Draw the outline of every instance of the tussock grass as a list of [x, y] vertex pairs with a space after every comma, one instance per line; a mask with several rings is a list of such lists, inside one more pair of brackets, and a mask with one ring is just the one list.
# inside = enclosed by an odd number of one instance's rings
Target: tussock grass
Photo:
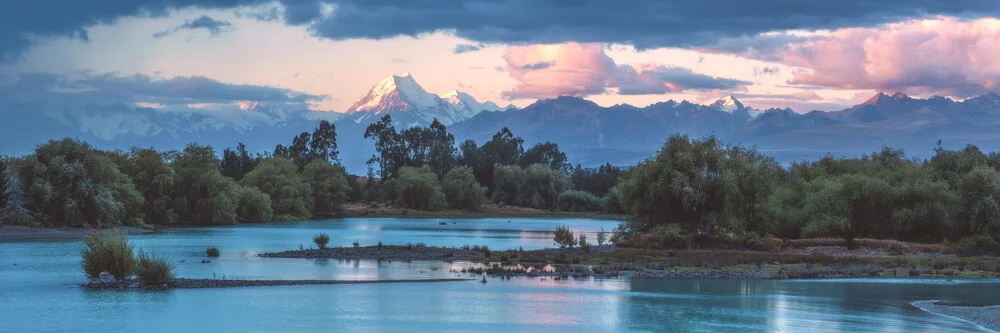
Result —
[[96, 230], [88, 233], [83, 240], [84, 246], [81, 251], [81, 266], [86, 276], [91, 279], [96, 278], [103, 272], [108, 272], [118, 280], [124, 279], [130, 276], [135, 268], [134, 245], [128, 241], [127, 234], [119, 230]]
[[135, 274], [139, 281], [144, 285], [162, 285], [170, 283], [175, 278], [174, 271], [175, 267], [173, 263], [154, 253], [150, 253], [140, 250], [136, 256]]

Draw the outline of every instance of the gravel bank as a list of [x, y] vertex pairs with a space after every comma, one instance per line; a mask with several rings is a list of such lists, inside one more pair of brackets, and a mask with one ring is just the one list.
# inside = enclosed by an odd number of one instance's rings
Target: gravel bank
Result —
[[422, 260], [426, 261], [449, 260], [469, 260], [483, 256], [480, 252], [455, 248], [427, 247], [383, 246], [381, 248], [370, 246], [353, 248], [342, 247], [319, 249], [309, 249], [259, 254], [260, 257], [277, 258], [315, 258], [338, 259], [365, 259], [388, 260]]
[[167, 285], [155, 287], [140, 287], [138, 283], [131, 280], [113, 284], [105, 284], [93, 283], [83, 284], [82, 287], [89, 289], [190, 289], [213, 288], [252, 287], [298, 285], [322, 285], [345, 284], [374, 284], [397, 283], [419, 283], [442, 282], [473, 281], [473, 279], [448, 278], [450, 279], [413, 279], [391, 280], [228, 280], [206, 279], [176, 279], [171, 283]]
[[986, 306], [963, 306], [941, 305], [937, 300], [930, 300], [926, 301], [916, 301], [911, 304], [927, 312], [939, 315], [955, 318], [976, 324], [994, 332], [1000, 332], [1000, 305]]

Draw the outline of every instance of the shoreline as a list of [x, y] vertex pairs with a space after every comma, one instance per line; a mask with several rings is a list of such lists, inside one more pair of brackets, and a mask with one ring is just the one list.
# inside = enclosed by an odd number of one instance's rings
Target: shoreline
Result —
[[253, 287], [304, 285], [335, 285], [358, 284], [417, 283], [453, 282], [472, 281], [476, 279], [459, 278], [419, 279], [375, 280], [229, 280], [207, 279], [191, 279], [179, 278], [166, 285], [148, 287], [139, 285], [137, 281], [129, 280], [109, 284], [91, 283], [81, 284], [82, 288], [90, 290], [106, 290], [110, 289], [123, 290], [134, 290], [193, 289], [222, 288]]
[[329, 259], [342, 260], [390, 260], [443, 262], [464, 261], [481, 264], [481, 267], [464, 269], [459, 273], [482, 273], [490, 276], [509, 277], [530, 277], [553, 276], [564, 278], [593, 276], [600, 277], [707, 279], [796, 279], [885, 277], [889, 278], [924, 277], [971, 278], [1000, 277], [1000, 258], [948, 258], [913, 255], [905, 256], [868, 256], [816, 254], [812, 253], [693, 250], [672, 251], [617, 248], [612, 245], [595, 246], [588, 250], [578, 248], [558, 249], [491, 251], [487, 248], [428, 247], [419, 245], [368, 246], [355, 248], [341, 247], [321, 249], [307, 249], [257, 254], [265, 258]]
[[1000, 305], [984, 306], [963, 306], [941, 305], [939, 300], [928, 300], [924, 301], [915, 301], [910, 304], [928, 313], [958, 320], [976, 325], [982, 329], [994, 332], [1000, 332]]
[[[0, 229], [0, 243], [27, 242], [41, 242], [52, 241], [75, 240], [81, 239], [92, 229], [84, 228], [62, 227], [55, 228], [41, 227], [13, 226], [2, 226]], [[154, 233], [155, 230], [127, 226], [111, 227], [110, 229], [118, 229], [124, 231], [129, 235]]]

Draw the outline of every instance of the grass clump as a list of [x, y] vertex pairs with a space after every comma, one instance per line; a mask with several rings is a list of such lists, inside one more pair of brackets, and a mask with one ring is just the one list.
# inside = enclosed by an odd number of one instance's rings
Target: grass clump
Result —
[[329, 235], [325, 233], [320, 233], [313, 238], [314, 243], [318, 246], [319, 249], [325, 249], [330, 239]]
[[108, 272], [117, 280], [121, 280], [130, 276], [135, 268], [134, 245], [128, 241], [127, 235], [123, 232], [118, 230], [106, 230], [102, 231], [92, 231], [83, 238], [84, 246], [81, 252], [81, 266], [86, 276], [91, 279], [97, 278], [103, 272]]
[[218, 257], [220, 256], [220, 252], [218, 248], [214, 247], [208, 247], [210, 248], [206, 249], [206, 255], [209, 257]]
[[135, 275], [142, 284], [147, 286], [154, 285], [164, 285], [170, 283], [174, 278], [174, 264], [164, 258], [159, 256], [154, 253], [150, 253], [140, 250], [136, 256], [135, 263]]

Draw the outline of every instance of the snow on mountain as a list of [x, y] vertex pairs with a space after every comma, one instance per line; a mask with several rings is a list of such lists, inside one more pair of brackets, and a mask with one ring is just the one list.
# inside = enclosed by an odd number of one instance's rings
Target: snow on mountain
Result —
[[442, 124], [448, 125], [468, 119], [482, 111], [501, 110], [499, 106], [491, 102], [481, 103], [468, 94], [455, 90], [439, 96], [428, 92], [421, 87], [408, 72], [402, 75], [393, 75], [380, 81], [364, 96], [359, 99], [346, 111], [356, 123], [363, 123], [372, 122], [383, 115], [388, 114], [393, 114], [394, 118], [407, 126], [430, 124], [434, 119], [438, 119]]
[[740, 102], [734, 97], [730, 95], [718, 100], [710, 106], [720, 110], [728, 113], [732, 113], [736, 111], [744, 109], [744, 105]]

